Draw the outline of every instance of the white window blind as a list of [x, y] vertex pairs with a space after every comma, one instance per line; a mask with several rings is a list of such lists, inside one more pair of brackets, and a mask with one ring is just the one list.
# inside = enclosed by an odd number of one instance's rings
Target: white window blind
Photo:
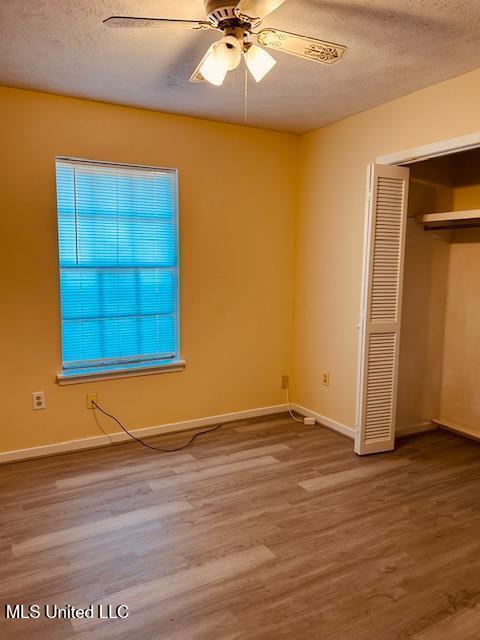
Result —
[[138, 365], [169, 363], [179, 358], [178, 305], [178, 243], [177, 174], [175, 170], [147, 168], [58, 159], [56, 165], [61, 297], [63, 369], [71, 372], [115, 369]]

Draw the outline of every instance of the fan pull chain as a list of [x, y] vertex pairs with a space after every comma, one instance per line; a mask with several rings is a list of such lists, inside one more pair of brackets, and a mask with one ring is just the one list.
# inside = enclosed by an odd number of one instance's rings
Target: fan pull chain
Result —
[[245, 74], [244, 95], [244, 119], [245, 123], [247, 123], [248, 115], [248, 71], [246, 67], [245, 70]]

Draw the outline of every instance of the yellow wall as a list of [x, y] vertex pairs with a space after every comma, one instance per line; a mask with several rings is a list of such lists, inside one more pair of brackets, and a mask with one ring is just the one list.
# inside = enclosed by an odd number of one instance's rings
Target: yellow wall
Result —
[[[414, 93], [302, 137], [301, 149], [300, 204], [298, 227], [298, 249], [295, 326], [295, 397], [297, 402], [329, 418], [350, 426], [354, 426], [358, 339], [358, 329], [361, 282], [366, 168], [377, 156], [474, 132], [480, 131], [480, 69], [454, 79]], [[322, 371], [331, 371], [330, 387], [321, 386]]]
[[[97, 392], [100, 403], [134, 428], [283, 403], [285, 398], [280, 388], [281, 375], [292, 371], [294, 231], [297, 185], [297, 137], [290, 135], [14, 89], [0, 88], [0, 216], [1, 224], [0, 269], [1, 401], [0, 410], [1, 450], [13, 450], [100, 434], [85, 400], [86, 392]], [[54, 379], [61, 365], [54, 164], [55, 155], [180, 168], [182, 356], [188, 361], [186, 371], [64, 387], [57, 387]], [[31, 392], [45, 390], [48, 409], [34, 412], [31, 405]]]
[[[3, 356], [0, 387], [8, 399], [1, 404], [2, 451], [98, 435], [92, 414], [85, 409], [85, 393], [98, 392], [100, 401], [133, 428], [282, 403], [285, 397], [279, 387], [280, 375], [294, 371], [296, 402], [345, 425], [354, 426], [366, 167], [376, 156], [480, 130], [480, 74], [478, 70], [402, 98], [301, 137], [147, 111], [0, 87], [0, 158], [1, 279], [0, 316]], [[182, 354], [187, 361], [187, 371], [58, 388], [54, 378], [61, 365], [54, 169], [55, 155], [180, 168], [180, 188], [182, 299]], [[36, 412], [31, 410], [31, 392], [45, 389], [49, 408]], [[330, 387], [321, 386], [321, 373], [331, 372]], [[295, 288], [295, 322], [292, 315]]]

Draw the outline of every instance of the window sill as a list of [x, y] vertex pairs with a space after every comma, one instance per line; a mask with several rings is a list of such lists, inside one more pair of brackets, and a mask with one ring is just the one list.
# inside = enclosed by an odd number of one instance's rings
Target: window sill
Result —
[[63, 371], [57, 375], [57, 383], [61, 386], [117, 379], [121, 378], [145, 376], [146, 375], [155, 375], [164, 373], [179, 372], [184, 370], [186, 365], [185, 361], [181, 360], [161, 364], [128, 366], [121, 368], [93, 371], [87, 372], [83, 371], [67, 372]]

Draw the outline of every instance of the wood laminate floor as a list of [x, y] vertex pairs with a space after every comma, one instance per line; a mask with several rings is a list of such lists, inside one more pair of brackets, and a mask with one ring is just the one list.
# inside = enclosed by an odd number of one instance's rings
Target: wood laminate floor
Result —
[[[480, 638], [480, 445], [441, 431], [401, 440], [395, 452], [360, 458], [353, 455], [351, 442], [321, 427], [306, 427], [280, 415], [257, 421], [232, 424], [199, 440], [187, 451], [157, 455], [136, 443], [0, 466], [1, 527], [0, 542], [0, 636], [2, 640], [32, 638], [36, 640], [325, 640], [471, 640]], [[74, 605], [81, 608], [96, 603], [128, 606], [130, 614], [127, 620], [5, 620], [5, 603]], [[185, 441], [185, 433], [149, 440], [169, 446]]]

